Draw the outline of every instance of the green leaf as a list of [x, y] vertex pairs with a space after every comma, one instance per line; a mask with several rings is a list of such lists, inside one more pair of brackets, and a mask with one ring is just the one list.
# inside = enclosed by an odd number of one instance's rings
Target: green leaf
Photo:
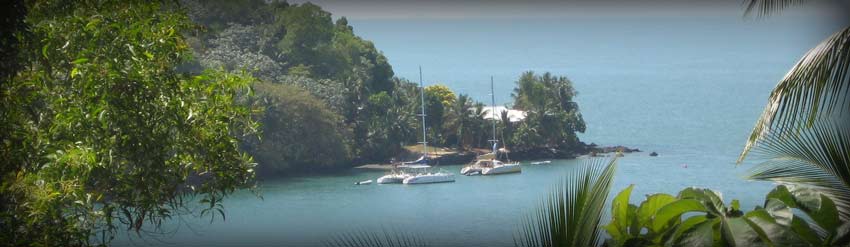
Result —
[[764, 211], [770, 215], [772, 220], [773, 220], [778, 224], [785, 226], [790, 226], [792, 220], [794, 216], [791, 208], [781, 201], [773, 198], [771, 198], [766, 200], [765, 204]]
[[88, 30], [94, 30], [94, 27], [100, 23], [102, 21], [98, 18], [94, 18], [86, 24], [85, 29]]
[[838, 211], [834, 202], [828, 197], [824, 195], [820, 194], [820, 207], [814, 212], [810, 216], [824, 229], [828, 231], [834, 235], [840, 225], [840, 223], [838, 215]]
[[41, 50], [42, 51], [42, 55], [44, 58], [48, 58], [48, 51], [50, 44], [48, 43], [44, 45]]
[[745, 11], [745, 15], [750, 15], [754, 12], [760, 17], [764, 17], [776, 14], [787, 8], [794, 6], [801, 5], [808, 0], [749, 0]]
[[830, 235], [834, 235], [840, 225], [838, 209], [833, 200], [816, 190], [808, 188], [799, 188], [789, 189], [784, 186], [778, 186], [768, 194], [768, 199], [775, 199], [783, 201], [787, 205], [799, 209], [808, 215], [813, 221], [817, 223], [819, 227], [827, 231]]
[[601, 230], [601, 218], [604, 214], [604, 209], [613, 179], [616, 166], [616, 156], [608, 161], [600, 159], [588, 159], [584, 164], [568, 174], [566, 179], [549, 194], [537, 210], [523, 221], [524, 226], [519, 233], [519, 246], [595, 246], [599, 245]]
[[[762, 241], [767, 243], [771, 243], [776, 246], [801, 246], [806, 243], [790, 230], [790, 219], [789, 220], [789, 225], [785, 225], [778, 223], [776, 219], [765, 209], [756, 209], [745, 214], [744, 218], [753, 230], [757, 232]], [[787, 206], [785, 209], [791, 210]]]
[[[630, 185], [625, 189], [620, 192], [614, 199], [611, 206], [612, 216], [612, 220], [609, 225], [619, 233], [624, 235], [627, 234], [627, 229], [630, 224], [631, 218], [629, 214], [629, 201], [631, 192], [635, 185]], [[611, 233], [610, 229], [608, 233]]]
[[684, 222], [683, 227], [683, 231], [680, 237], [675, 242], [675, 246], [692, 246], [696, 247], [703, 246], [709, 247], [714, 245], [714, 226], [719, 223], [715, 220], [705, 220], [705, 218], [699, 218], [693, 217], [693, 220], [689, 219]]
[[[736, 217], [732, 218], [722, 218], [721, 223], [723, 239], [727, 246], [759, 246], [764, 244], [757, 231], [752, 228], [743, 217]], [[765, 235], [764, 239], [768, 240]]]
[[845, 100], [847, 95], [850, 91], [850, 80], [848, 80], [848, 71], [850, 67], [850, 27], [844, 27], [826, 39], [806, 53], [791, 69], [772, 91], [762, 115], [758, 119], [738, 160], [739, 165], [750, 151], [770, 135], [810, 128], [818, 121], [828, 119], [831, 114], [847, 114], [850, 107], [850, 101]]
[[811, 245], [816, 246], [822, 246], [823, 241], [816, 231], [812, 229], [806, 221], [799, 217], [794, 217], [791, 223], [791, 227], [792, 231], [796, 233], [799, 237]]
[[778, 185], [774, 189], [770, 191], [766, 197], [766, 203], [765, 208], [768, 207], [767, 203], [770, 202], [770, 199], [777, 200], [790, 207], [794, 208], [798, 207], [793, 195], [790, 192], [787, 187], [783, 185]]
[[73, 68], [70, 74], [70, 76], [72, 79], [76, 77], [76, 76], [81, 74], [81, 73], [78, 68], [74, 67], [76, 68]]
[[659, 193], [648, 196], [646, 200], [644, 200], [638, 208], [637, 213], [637, 218], [641, 225], [649, 225], [653, 217], [659, 209], [668, 204], [677, 200], [671, 195], [667, 194], [663, 194]]
[[85, 58], [79, 58], [77, 59], [73, 61], [72, 60], [72, 64], [82, 64], [88, 62], [89, 59]]
[[725, 215], [726, 210], [722, 200], [719, 195], [715, 192], [711, 190], [707, 189], [690, 187], [680, 191], [677, 197], [681, 199], [694, 199], [702, 203], [707, 213], [717, 216], [721, 216]]
[[662, 231], [663, 228], [668, 225], [670, 221], [677, 219], [682, 215], [689, 212], [705, 212], [706, 209], [702, 203], [694, 199], [681, 199], [674, 202], [668, 204], [659, 209], [654, 217], [654, 221], [653, 221], [651, 226], [653, 230], [657, 232]]

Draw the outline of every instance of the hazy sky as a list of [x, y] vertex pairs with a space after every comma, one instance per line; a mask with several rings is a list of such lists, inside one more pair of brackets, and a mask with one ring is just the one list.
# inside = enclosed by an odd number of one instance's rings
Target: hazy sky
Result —
[[[459, 19], [482, 18], [554, 18], [587, 17], [654, 17], [677, 16], [741, 16], [745, 7], [745, 2], [741, 0], [717, 0], [713, 1], [699, 0], [610, 0], [549, 1], [465, 0], [461, 1], [439, 0], [369, 0], [365, 1], [343, 0], [309, 0], [338, 17], [343, 16], [353, 20], [376, 19]], [[812, 0], [804, 5], [791, 8], [781, 14], [782, 18], [790, 18], [813, 15], [846, 18], [850, 10], [850, 0]], [[308, 0], [291, 0], [288, 2], [297, 3], [309, 2]]]

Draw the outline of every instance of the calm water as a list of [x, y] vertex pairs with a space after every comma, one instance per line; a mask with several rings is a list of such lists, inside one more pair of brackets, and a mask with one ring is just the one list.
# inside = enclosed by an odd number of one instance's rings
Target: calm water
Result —
[[[588, 128], [581, 140], [604, 145], [623, 145], [648, 151], [629, 155], [620, 160], [614, 190], [618, 191], [631, 184], [636, 184], [633, 202], [649, 193], [660, 192], [673, 193], [687, 186], [709, 187], [723, 193], [724, 200], [740, 199], [745, 209], [760, 204], [771, 184], [741, 179], [752, 162], [736, 167], [734, 162], [770, 90], [801, 55], [837, 29], [837, 25], [817, 19], [777, 18], [761, 22], [747, 22], [735, 17], [671, 18], [649, 19], [584, 19], [458, 20], [442, 21], [428, 20], [352, 21], [355, 31], [384, 51], [399, 76], [418, 80], [418, 65], [423, 66], [426, 84], [441, 83], [481, 100], [486, 99], [490, 74], [496, 78], [497, 101], [507, 103], [515, 80], [523, 70], [547, 71], [570, 77], [579, 93], [578, 100]], [[523, 166], [523, 173], [491, 177], [458, 177], [455, 183], [411, 186], [385, 185], [353, 186], [354, 181], [378, 178], [382, 173], [352, 171], [344, 174], [305, 177], [261, 182], [263, 201], [248, 192], [239, 193], [225, 201], [227, 221], [183, 217], [167, 225], [175, 232], [155, 240], [123, 236], [115, 243], [119, 245], [228, 246], [258, 246], [275, 245], [298, 246], [321, 245], [323, 240], [338, 232], [387, 228], [419, 233], [433, 245], [510, 246], [519, 221], [554, 183], [582, 160], [558, 160], [551, 164]], [[443, 167], [457, 174], [461, 165]], [[648, 157], [649, 150], [660, 153], [660, 157]]]

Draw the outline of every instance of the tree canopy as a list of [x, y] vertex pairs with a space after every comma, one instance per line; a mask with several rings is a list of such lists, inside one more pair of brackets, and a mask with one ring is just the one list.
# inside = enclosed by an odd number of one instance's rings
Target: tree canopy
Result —
[[577, 94], [570, 80], [565, 77], [555, 76], [547, 72], [541, 75], [536, 75], [531, 71], [522, 74], [519, 79], [512, 95], [515, 101], [515, 108], [527, 111], [527, 118], [517, 126], [512, 141], [518, 149], [529, 149], [541, 146], [567, 148], [577, 145], [579, 141], [575, 133], [583, 133], [587, 128], [579, 110], [578, 105], [573, 99]]
[[35, 1], [27, 4], [25, 20], [29, 33], [18, 35], [21, 67], [2, 87], [3, 122], [12, 125], [12, 131], [3, 140], [2, 209], [0, 217], [2, 239], [13, 245], [87, 245], [96, 240], [108, 242], [119, 226], [128, 226], [137, 232], [147, 225], [157, 228], [162, 221], [185, 211], [187, 203], [200, 202], [207, 206], [202, 214], [223, 214], [221, 200], [236, 189], [253, 186], [253, 159], [239, 150], [236, 136], [252, 136], [258, 126], [250, 117], [251, 108], [236, 101], [251, 91], [252, 76], [211, 70], [192, 75], [179, 72], [177, 68], [191, 56], [183, 34], [191, 30], [191, 22], [171, 4], [113, 1], [78, 1], [72, 2]]

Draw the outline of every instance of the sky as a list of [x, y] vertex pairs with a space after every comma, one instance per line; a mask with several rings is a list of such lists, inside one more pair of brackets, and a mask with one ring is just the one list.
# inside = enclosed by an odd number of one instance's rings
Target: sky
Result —
[[[398, 19], [466, 19], [507, 18], [538, 18], [639, 17], [713, 16], [742, 16], [746, 5], [744, 0], [716, 0], [712, 1], [694, 0], [600, 0], [547, 1], [535, 0], [528, 1], [485, 0], [462, 0], [458, 1], [442, 0], [367, 0], [363, 1], [343, 0], [309, 0], [311, 2], [334, 14], [335, 19], [342, 16], [352, 20]], [[850, 0], [811, 0], [801, 6], [795, 6], [781, 13], [782, 18], [791, 18], [815, 15], [846, 19], [850, 10]], [[303, 3], [307, 0], [290, 0], [291, 3]]]

